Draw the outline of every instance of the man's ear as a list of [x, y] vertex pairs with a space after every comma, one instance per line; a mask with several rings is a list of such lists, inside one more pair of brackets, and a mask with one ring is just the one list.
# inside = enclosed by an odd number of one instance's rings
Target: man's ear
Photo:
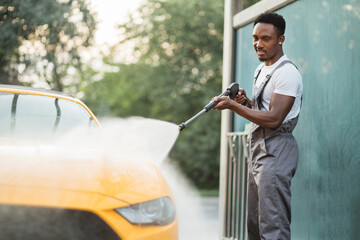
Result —
[[279, 45], [282, 45], [285, 40], [285, 36], [283, 35], [281, 35], [278, 40], [279, 40]]

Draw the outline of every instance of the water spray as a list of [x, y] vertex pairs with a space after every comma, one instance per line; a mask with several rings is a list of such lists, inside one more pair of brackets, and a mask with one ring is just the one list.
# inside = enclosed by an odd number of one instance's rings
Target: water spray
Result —
[[[180, 131], [181, 131], [191, 122], [204, 113], [209, 111], [218, 104], [218, 101], [213, 101], [213, 100], [205, 106], [202, 110], [185, 122], [180, 124], [179, 127]], [[234, 99], [237, 94], [239, 90], [239, 84], [235, 82], [236, 83], [233, 83], [221, 94], [217, 97], [229, 96], [232, 99]]]

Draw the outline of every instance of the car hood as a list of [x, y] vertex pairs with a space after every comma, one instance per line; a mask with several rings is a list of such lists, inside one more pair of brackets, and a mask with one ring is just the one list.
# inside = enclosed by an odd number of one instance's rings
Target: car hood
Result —
[[9, 186], [29, 187], [64, 190], [95, 193], [115, 198], [122, 201], [132, 204], [143, 201], [149, 200], [170, 194], [170, 191], [162, 175], [157, 166], [149, 162], [130, 159], [121, 159], [106, 155], [106, 153], [92, 152], [88, 149], [56, 147], [47, 145], [12, 144], [0, 145], [0, 151], [2, 156], [0, 160], [0, 185]]

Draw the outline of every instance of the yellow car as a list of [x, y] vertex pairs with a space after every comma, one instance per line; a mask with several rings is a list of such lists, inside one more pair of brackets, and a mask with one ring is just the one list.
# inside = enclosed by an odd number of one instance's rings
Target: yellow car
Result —
[[[100, 127], [99, 122], [91, 111], [79, 100], [63, 93], [32, 88], [6, 85], [0, 85], [0, 239], [44, 239], [48, 240], [67, 239], [103, 240], [112, 239], [166, 240], [178, 238], [178, 227], [173, 196], [162, 174], [154, 164], [125, 161], [113, 162], [99, 161], [100, 155], [89, 158], [80, 157], [82, 149], [78, 149], [74, 156], [70, 153], [64, 157], [60, 153], [56, 158], [56, 151], [62, 151], [51, 145], [51, 136], [56, 136], [78, 126]], [[45, 142], [36, 139], [50, 139]]]

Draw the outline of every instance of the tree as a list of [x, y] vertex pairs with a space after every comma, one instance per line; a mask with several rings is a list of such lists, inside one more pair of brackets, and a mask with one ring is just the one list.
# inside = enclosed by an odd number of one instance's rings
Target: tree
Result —
[[253, 5], [258, 2], [262, 0], [244, 0], [243, 3], [243, 7], [244, 9], [250, 7], [252, 5]]
[[[0, 0], [0, 30], [2, 34], [0, 36], [0, 83], [15, 83], [26, 82], [26, 76], [47, 82], [51, 89], [63, 90], [64, 84], [64, 80], [70, 68], [79, 69], [81, 65], [80, 51], [90, 45], [93, 39], [93, 35], [95, 28], [95, 22], [93, 13], [91, 13], [85, 0], [39, 0], [35, 1], [29, 0]], [[33, 80], [29, 80], [29, 84], [33, 83]]]
[[90, 68], [81, 72], [81, 77], [82, 79], [79, 88], [84, 94], [84, 98], [82, 99], [94, 112], [98, 117], [111, 117], [118, 116], [122, 117], [139, 116], [150, 117], [152, 104], [146, 93], [147, 91], [143, 83], [147, 81], [146, 74], [152, 75], [153, 68], [145, 64], [140, 64], [106, 63], [116, 71], [108, 71], [104, 73], [100, 80], [94, 80], [100, 73]]
[[[125, 117], [135, 115], [165, 120], [178, 124], [188, 119], [200, 110], [210, 99], [221, 91], [222, 44], [223, 18], [223, 0], [217, 0], [165, 0], [148, 0], [143, 3], [136, 15], [131, 16], [128, 22], [118, 27], [124, 36], [120, 43], [113, 47], [111, 55], [105, 58], [105, 63], [115, 68], [119, 71], [105, 72], [102, 79], [84, 84], [84, 101], [93, 109], [96, 114]], [[212, 111], [193, 124], [181, 134], [171, 154], [171, 158], [200, 188], [217, 188], [219, 171], [219, 148], [220, 114]], [[136, 61], [130, 64], [116, 63], [117, 54], [127, 47], [130, 43], [135, 46], [132, 55], [138, 57]]]
[[[84, 100], [97, 114], [124, 117], [135, 115], [165, 120], [179, 124], [187, 120], [203, 108], [213, 96], [220, 94], [222, 76], [223, 4], [223, 0], [146, 0], [139, 9], [137, 13], [129, 17], [129, 21], [118, 27], [124, 36], [120, 43], [114, 46], [110, 55], [105, 58], [106, 64], [115, 67], [118, 71], [106, 72], [101, 80], [93, 81], [84, 85], [85, 96]], [[171, 158], [199, 188], [218, 188], [219, 171], [220, 112], [211, 111], [192, 123], [181, 134], [170, 155]], [[130, 45], [133, 46], [133, 55], [138, 59], [130, 64], [117, 63], [118, 54]], [[88, 81], [92, 77], [85, 77]]]
[[[134, 49], [134, 55], [139, 57], [141, 62], [154, 66], [156, 69], [156, 90], [149, 93], [152, 98], [165, 97], [172, 99], [166, 103], [172, 103], [166, 106], [166, 111], [173, 109], [173, 105], [184, 103], [190, 104], [189, 108], [184, 108], [185, 112], [179, 112], [180, 117], [187, 113], [188, 117], [191, 113], [186, 110], [192, 107], [198, 106], [199, 102], [193, 101], [199, 99], [200, 103], [208, 102], [208, 90], [213, 94], [219, 91], [221, 80], [222, 44], [223, 18], [223, 1], [215, 0], [207, 1], [203, 0], [199, 1], [187, 0], [180, 1], [170, 0], [166, 1], [156, 0], [148, 0], [139, 10], [141, 19], [134, 18], [119, 28], [125, 33], [126, 39], [122, 42], [131, 41], [136, 41], [137, 45]], [[150, 81], [149, 87], [154, 86]], [[195, 95], [196, 99], [190, 99]]]

